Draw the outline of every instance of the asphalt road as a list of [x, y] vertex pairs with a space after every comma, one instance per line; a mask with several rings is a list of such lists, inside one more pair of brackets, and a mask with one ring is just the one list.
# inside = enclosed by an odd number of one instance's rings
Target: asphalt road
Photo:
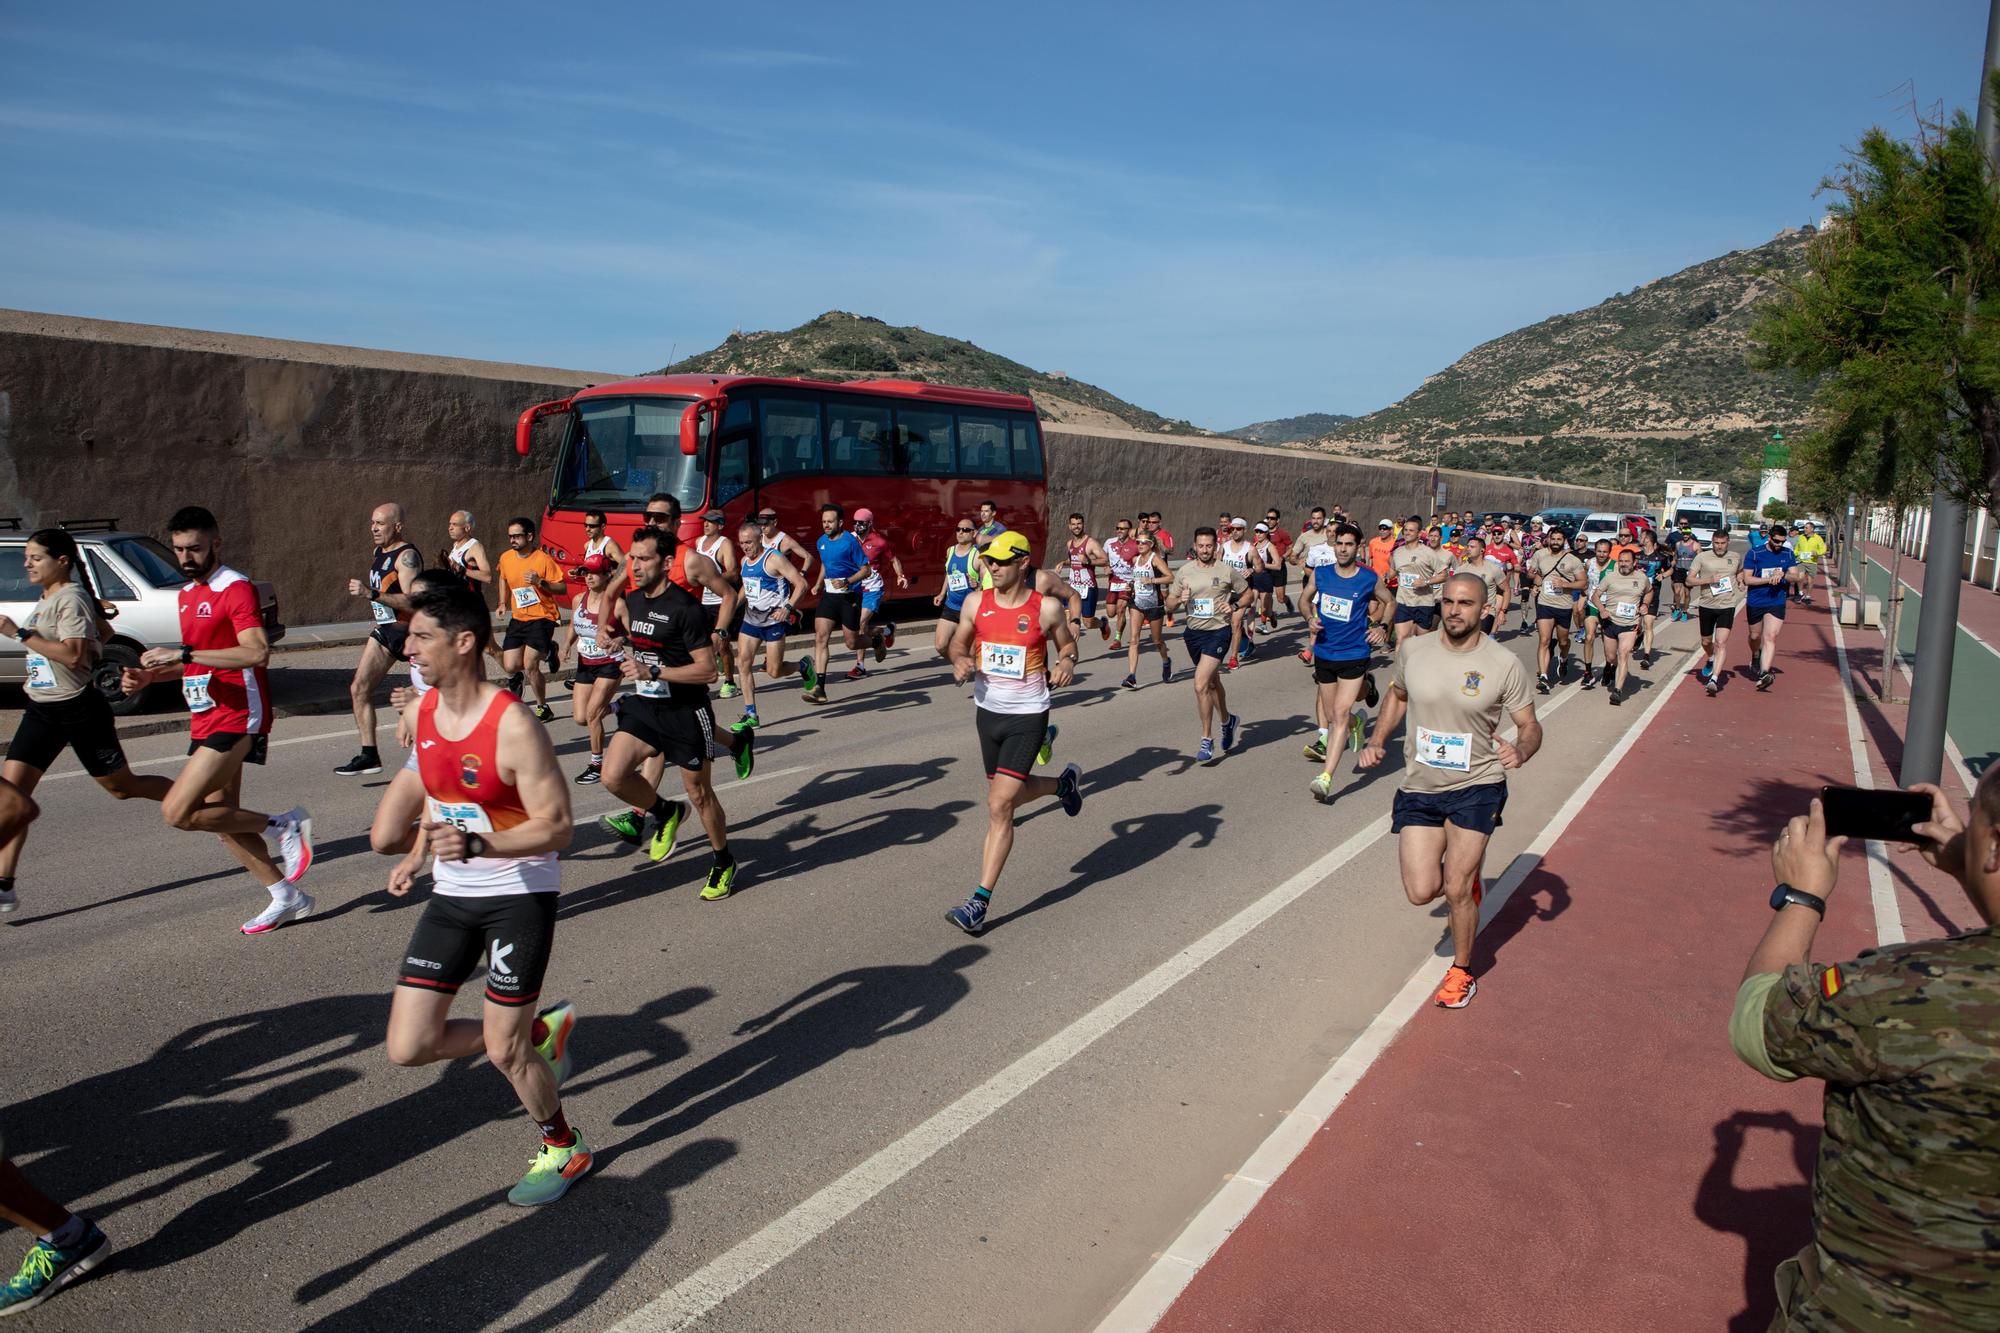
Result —
[[[1439, 942], [1442, 919], [1404, 902], [1386, 819], [1401, 753], [1323, 808], [1306, 795], [1310, 682], [1289, 632], [1227, 682], [1245, 730], [1237, 753], [1200, 768], [1186, 658], [1173, 685], [1120, 690], [1123, 663], [1090, 639], [1079, 680], [1058, 699], [1058, 759], [1084, 764], [1086, 805], [1073, 821], [1051, 803], [1025, 819], [986, 934], [970, 940], [942, 918], [973, 884], [984, 816], [971, 701], [932, 656], [924, 629], [859, 686], [835, 679], [826, 708], [767, 691], [756, 776], [720, 784], [744, 878], [729, 901], [695, 897], [708, 861], [698, 831], [657, 868], [585, 822], [614, 804], [596, 788], [574, 788], [580, 821], [546, 993], [582, 1007], [565, 1109], [598, 1151], [598, 1168], [555, 1207], [517, 1211], [503, 1197], [530, 1161], [536, 1137], [502, 1078], [482, 1063], [397, 1069], [379, 1048], [392, 977], [422, 897], [391, 900], [365, 830], [386, 778], [342, 779], [328, 771], [353, 750], [343, 717], [283, 721], [247, 799], [272, 811], [303, 801], [317, 819], [316, 917], [262, 938], [236, 932], [265, 898], [212, 839], [165, 830], [152, 806], [113, 803], [68, 764], [49, 776], [20, 883], [23, 905], [0, 932], [0, 990], [17, 1025], [0, 1068], [9, 1146], [37, 1182], [104, 1224], [120, 1251], [103, 1271], [20, 1322], [34, 1330], [136, 1328], [668, 1327], [704, 1314], [711, 1328], [1083, 1329], [1099, 1318]], [[1545, 751], [1520, 773], [1487, 869], [1496, 878], [1647, 703], [1650, 689], [1617, 710], [1573, 686], [1538, 701], [1549, 721]], [[185, 741], [156, 735], [131, 742], [134, 762], [170, 772]], [[581, 765], [582, 735], [564, 717], [553, 725], [568, 768]], [[1475, 1003], [1508, 1004], [1503, 955]], [[1456, 1071], [1437, 1094], [1464, 1096], [1479, 1071]], [[1692, 626], [1663, 627], [1662, 644], [1689, 647]]]

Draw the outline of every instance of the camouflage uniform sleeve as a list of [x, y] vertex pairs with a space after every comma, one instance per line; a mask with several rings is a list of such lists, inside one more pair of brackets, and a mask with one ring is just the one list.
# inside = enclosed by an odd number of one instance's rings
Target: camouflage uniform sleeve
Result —
[[1895, 1076], [1884, 1068], [1881, 1052], [1884, 1006], [1895, 1002], [1895, 993], [1908, 987], [1892, 958], [1878, 956], [1828, 965], [1810, 963], [1788, 966], [1767, 994], [1762, 1021], [1763, 1045], [1771, 1063], [1797, 1076], [1820, 1078], [1834, 1084], [1860, 1084]]

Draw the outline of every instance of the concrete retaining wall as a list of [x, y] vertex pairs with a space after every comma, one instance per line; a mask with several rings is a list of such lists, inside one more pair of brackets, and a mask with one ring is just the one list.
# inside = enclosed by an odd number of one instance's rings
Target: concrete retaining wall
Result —
[[[181, 504], [205, 504], [222, 523], [226, 560], [276, 585], [289, 624], [358, 620], [366, 609], [345, 594], [346, 580], [363, 572], [369, 551], [368, 516], [375, 504], [395, 499], [406, 507], [409, 537], [429, 556], [445, 544], [445, 520], [454, 508], [471, 508], [490, 551], [497, 556], [508, 516], [541, 514], [552, 468], [553, 432], [543, 431], [528, 459], [512, 452], [512, 422], [524, 406], [618, 375], [473, 361], [0, 310], [0, 517], [19, 515], [25, 528], [79, 517], [116, 517], [130, 529], [157, 533]], [[1427, 469], [1223, 443], [1117, 432], [1078, 433], [1049, 428], [1046, 435], [1053, 517], [1082, 509], [1102, 536], [1114, 516], [1157, 507], [1180, 541], [1224, 506], [1247, 514], [1277, 504], [1291, 521], [1310, 504], [1342, 502], [1359, 518], [1426, 512]], [[1533, 510], [1553, 503], [1628, 508], [1639, 497], [1467, 473], [1448, 473], [1451, 508]]]

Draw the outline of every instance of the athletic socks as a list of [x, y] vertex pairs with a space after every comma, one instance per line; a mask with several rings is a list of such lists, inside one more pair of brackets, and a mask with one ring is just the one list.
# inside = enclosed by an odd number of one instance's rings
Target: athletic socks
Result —
[[664, 822], [667, 816], [679, 802], [656, 796], [655, 801], [649, 809], [648, 813], [657, 820]]
[[990, 902], [991, 896], [991, 890], [985, 887], [982, 886], [974, 888], [973, 897], [983, 902]]
[[714, 864], [717, 869], [727, 869], [735, 865], [736, 861], [730, 849], [726, 846], [713, 850]]
[[81, 1241], [89, 1224], [82, 1215], [72, 1214], [68, 1221], [60, 1227], [39, 1238], [58, 1249], [69, 1249]]
[[568, 1123], [564, 1113], [559, 1104], [550, 1121], [539, 1123], [543, 1143], [560, 1148], [570, 1146], [575, 1142], [574, 1132]]

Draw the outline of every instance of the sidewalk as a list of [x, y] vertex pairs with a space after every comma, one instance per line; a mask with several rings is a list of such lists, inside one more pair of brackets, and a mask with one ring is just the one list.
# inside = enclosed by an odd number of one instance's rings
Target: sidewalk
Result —
[[[2000, 595], [1961, 580], [1958, 614], [1959, 632], [1954, 643], [1947, 729], [1967, 768], [1975, 776], [2000, 755], [2000, 710], [1991, 706], [2000, 696]], [[1926, 563], [1904, 556], [1898, 574], [1905, 585], [1903, 613], [1898, 629], [1899, 650], [1906, 662], [1915, 655]], [[1866, 547], [1868, 593], [1885, 599], [1884, 620], [1894, 550], [1870, 544]], [[1884, 629], [1863, 629], [1850, 636], [1850, 642], [1873, 652], [1878, 665]], [[1898, 682], [1897, 694], [1908, 696], [1908, 676]], [[1870, 685], [1876, 683], [1871, 668]]]
[[[1855, 782], [1854, 748], [1867, 755], [1866, 723], [1846, 710], [1828, 612], [1795, 609], [1785, 633], [1777, 688], [1760, 695], [1739, 675], [1712, 701], [1684, 680], [1481, 933], [1479, 997], [1464, 1012], [1422, 1007], [1159, 1320], [1165, 1330], [1401, 1328], [1463, 1322], [1497, 1330], [1764, 1329], [1774, 1308], [1771, 1273], [1809, 1234], [1808, 1185], [1821, 1124], [1819, 1084], [1771, 1084], [1739, 1064], [1725, 1027], [1744, 962], [1768, 921], [1769, 841], [1821, 784]], [[1852, 846], [1815, 957], [1847, 958], [1874, 944], [1877, 912], [1864, 850]], [[1911, 935], [1942, 934], [1930, 919], [1907, 913]], [[1926, 866], [1912, 880], [1942, 898]], [[1894, 856], [1899, 879], [1915, 857]]]

